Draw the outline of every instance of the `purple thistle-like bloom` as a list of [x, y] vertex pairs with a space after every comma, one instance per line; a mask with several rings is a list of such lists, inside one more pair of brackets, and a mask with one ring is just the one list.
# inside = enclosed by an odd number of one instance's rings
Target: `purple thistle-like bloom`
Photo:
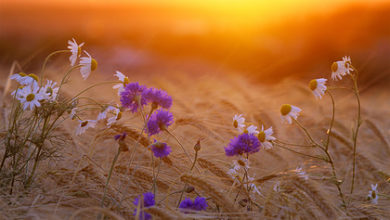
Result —
[[191, 199], [190, 198], [186, 198], [180, 203], [179, 208], [184, 209], [192, 209], [193, 205], [193, 203]]
[[157, 142], [155, 139], [155, 142], [151, 145], [151, 149], [153, 152], [155, 157], [161, 158], [165, 157], [169, 155], [171, 151], [171, 147], [166, 144], [167, 143]]
[[138, 84], [138, 82], [134, 82], [136, 83], [131, 83], [127, 84], [123, 91], [120, 94], [120, 99], [122, 106], [129, 108], [133, 113], [137, 111], [140, 106], [139, 107], [139, 103], [142, 106], [146, 104], [146, 99], [142, 96], [142, 92], [146, 89], [146, 87]]
[[159, 109], [151, 115], [149, 120], [147, 123], [147, 131], [149, 135], [151, 135], [158, 134], [160, 131], [165, 129], [173, 123], [173, 116], [170, 112], [165, 110]]
[[153, 88], [148, 88], [143, 91], [142, 95], [146, 100], [147, 103], [152, 103], [152, 107], [156, 109], [159, 105], [160, 106], [163, 108], [168, 109], [170, 108], [172, 104], [172, 100], [171, 96], [168, 95], [168, 93], [162, 90], [157, 89]]
[[260, 149], [261, 144], [257, 137], [251, 134], [244, 133], [240, 135], [231, 140], [230, 144], [226, 147], [225, 148], [225, 152], [227, 156], [229, 156], [240, 155], [244, 153], [254, 153], [259, 151]]
[[179, 208], [182, 209], [190, 209], [195, 211], [199, 211], [206, 210], [207, 206], [208, 207], [206, 199], [203, 197], [196, 197], [193, 202], [190, 198], [186, 198], [180, 203]]
[[[143, 194], [143, 207], [142, 205], [140, 206], [144, 208], [148, 207], [156, 205], [155, 204], [155, 198], [154, 194], [150, 192], [147, 192]], [[152, 218], [152, 216], [148, 213], [145, 212], [141, 210], [140, 213], [140, 219], [145, 220], [153, 219]], [[138, 196], [134, 201], [134, 205], [138, 207], [139, 202], [141, 198], [141, 196]], [[137, 207], [134, 212], [134, 215], [138, 214], [137, 213]]]
[[193, 205], [193, 209], [199, 211], [206, 210], [207, 206], [208, 207], [206, 199], [203, 197], [199, 197], [195, 198]]

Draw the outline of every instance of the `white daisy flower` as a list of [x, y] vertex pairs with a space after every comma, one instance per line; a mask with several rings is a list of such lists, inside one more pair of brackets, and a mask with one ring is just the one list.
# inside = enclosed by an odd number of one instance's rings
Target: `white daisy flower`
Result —
[[79, 135], [85, 132], [88, 128], [92, 127], [93, 129], [96, 126], [97, 122], [96, 120], [87, 120], [83, 121], [79, 120], [79, 124], [76, 130], [76, 135]]
[[30, 73], [32, 74], [28, 74], [28, 75], [22, 72], [19, 73], [15, 74], [14, 74], [9, 78], [12, 79], [13, 79], [20, 83], [22, 85], [29, 85], [36, 81], [38, 82], [39, 79], [37, 75]]
[[274, 146], [273, 145], [270, 141], [272, 141], [276, 139], [276, 138], [272, 136], [273, 132], [273, 131], [272, 127], [268, 128], [269, 129], [264, 130], [264, 126], [262, 124], [262, 127], [259, 133], [258, 134], [258, 138], [261, 143], [262, 146], [266, 149], [270, 149]]
[[315, 79], [311, 80], [309, 84], [309, 88], [310, 88], [317, 99], [321, 99], [325, 92], [327, 88], [325, 84], [327, 80], [328, 79], [321, 78], [319, 79]]
[[69, 58], [71, 65], [72, 66], [74, 66], [76, 62], [77, 58], [81, 56], [81, 47], [85, 44], [83, 43], [82, 43], [78, 45], [74, 38], [72, 38], [73, 41], [68, 40], [68, 48], [70, 51], [71, 52], [71, 56]]
[[114, 123], [121, 118], [122, 114], [119, 107], [118, 106], [116, 107], [112, 106], [108, 106], [103, 112], [99, 113], [98, 118], [97, 116], [97, 121], [102, 120], [106, 118], [107, 118], [107, 113], [111, 112], [115, 115], [107, 119], [107, 126], [109, 127]]
[[331, 67], [332, 73], [331, 77], [332, 79], [337, 81], [342, 79], [342, 76], [344, 76], [351, 73], [353, 70], [352, 66], [351, 65], [351, 61], [350, 57], [345, 56], [342, 61], [337, 61], [333, 63]]
[[82, 67], [80, 69], [81, 74], [84, 80], [87, 79], [91, 72], [95, 70], [96, 69], [98, 64], [96, 60], [90, 56], [88, 52], [84, 51], [87, 55], [89, 57], [81, 57], [80, 60], [80, 65], [82, 65]]
[[245, 131], [249, 134], [252, 135], [258, 135], [259, 133], [258, 129], [257, 131], [257, 126], [251, 125], [247, 127]]
[[45, 86], [41, 88], [39, 93], [40, 93], [42, 99], [44, 99], [50, 101], [55, 101], [56, 98], [58, 94], [59, 87], [55, 87], [56, 83], [56, 82], [49, 80], [47, 80], [47, 82]]
[[294, 170], [299, 177], [305, 179], [303, 180], [308, 180], [309, 178], [305, 171], [303, 171], [302, 167], [298, 167]]
[[288, 122], [288, 124], [291, 124], [292, 122], [292, 118], [296, 120], [299, 115], [299, 114], [301, 111], [301, 109], [295, 106], [293, 106], [289, 104], [283, 104], [280, 109], [282, 122]]
[[77, 112], [77, 108], [76, 107], [72, 109], [70, 114], [70, 118], [73, 120], [75, 117]]
[[238, 115], [235, 115], [233, 118], [233, 124], [234, 128], [238, 129], [239, 132], [242, 132], [244, 127], [245, 127], [245, 119], [242, 115], [242, 114]]
[[39, 101], [39, 100], [43, 99], [42, 98], [39, 93], [39, 89], [40, 89], [37, 82], [34, 81], [30, 86], [26, 86], [21, 89], [19, 98], [17, 95], [18, 100], [23, 104], [23, 109], [25, 110], [28, 108], [33, 111], [34, 107], [40, 107], [41, 105]]
[[249, 188], [249, 191], [252, 191], [260, 195], [262, 195], [260, 191], [259, 190], [259, 186], [258, 188], [254, 182], [253, 184], [254, 179], [253, 177], [249, 177], [248, 175], [248, 184], [244, 184], [245, 188]]
[[375, 184], [376, 185], [372, 184], [371, 185], [371, 189], [368, 194], [368, 199], [371, 200], [371, 203], [376, 204], [378, 203], [378, 195], [377, 186], [379, 185]]
[[10, 96], [14, 97], [19, 100], [23, 98], [22, 89], [26, 86], [20, 86], [10, 94], [12, 95]]
[[124, 89], [124, 88], [129, 82], [129, 81], [128, 77], [123, 74], [119, 71], [116, 71], [116, 74], [114, 74], [122, 83], [117, 84], [113, 86], [114, 89], [118, 89], [118, 96], [120, 96], [120, 94]]
[[229, 168], [228, 174], [233, 177], [233, 178], [239, 176], [238, 171], [246, 169], [248, 170], [250, 168], [249, 164], [249, 160], [243, 157], [239, 157], [238, 159], [233, 161], [233, 166], [230, 170]]

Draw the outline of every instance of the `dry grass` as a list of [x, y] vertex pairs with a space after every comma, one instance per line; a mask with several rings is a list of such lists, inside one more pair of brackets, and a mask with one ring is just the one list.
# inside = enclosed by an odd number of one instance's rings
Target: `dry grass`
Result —
[[[232, 160], [224, 155], [224, 147], [237, 134], [230, 125], [233, 114], [240, 113], [256, 125], [274, 126], [275, 136], [289, 142], [306, 143], [297, 127], [281, 125], [278, 113], [280, 104], [290, 103], [304, 109], [299, 121], [307, 126], [318, 140], [326, 138], [324, 130], [327, 126], [330, 113], [329, 100], [325, 98], [318, 103], [306, 89], [303, 84], [286, 80], [277, 85], [270, 86], [255, 84], [237, 76], [189, 76], [185, 74], [173, 74], [162, 76], [130, 76], [132, 80], [151, 86], [155, 86], [166, 90], [174, 98], [173, 111], [176, 122], [171, 130], [194, 157], [193, 145], [201, 138], [201, 146], [197, 167], [192, 174], [187, 173], [191, 164], [174, 139], [165, 134], [159, 135], [159, 139], [165, 141], [172, 146], [173, 152], [168, 159], [163, 160], [157, 184], [157, 201], [162, 200], [166, 195], [181, 190], [185, 182], [196, 188], [194, 192], [184, 194], [188, 197], [195, 197], [197, 193], [208, 198], [208, 212], [185, 214], [180, 212], [176, 207], [180, 193], [175, 193], [168, 197], [157, 207], [148, 209], [149, 213], [159, 219], [208, 218], [252, 219], [265, 218], [301, 219], [326, 219], [347, 218], [390, 219], [390, 200], [380, 196], [378, 205], [371, 205], [365, 198], [372, 183], [378, 183], [379, 192], [389, 195], [390, 151], [389, 146], [390, 122], [387, 118], [390, 112], [390, 105], [388, 101], [378, 100], [373, 94], [386, 93], [380, 90], [362, 95], [364, 121], [358, 141], [356, 192], [352, 195], [348, 194], [351, 179], [352, 165], [351, 121], [355, 116], [354, 107], [355, 103], [351, 96], [343, 93], [336, 94], [337, 108], [335, 130], [331, 138], [330, 151], [335, 161], [339, 178], [343, 180], [341, 187], [346, 194], [348, 205], [347, 210], [341, 207], [336, 188], [330, 182], [330, 167], [322, 162], [302, 157], [277, 147], [267, 151], [263, 150], [251, 157], [251, 168], [256, 178], [255, 183], [260, 186], [262, 195], [253, 196], [258, 206], [249, 211], [239, 205], [240, 197], [235, 201], [236, 190], [232, 188], [233, 180], [226, 173]], [[141, 137], [141, 147], [137, 147], [135, 161], [128, 171], [126, 170], [131, 150], [135, 147], [142, 124], [139, 116], [128, 114], [120, 122], [109, 130], [102, 129], [104, 125], [81, 136], [74, 136], [75, 121], [66, 121], [62, 127], [56, 131], [56, 135], [63, 136], [68, 140], [66, 147], [61, 150], [61, 158], [54, 161], [48, 160], [41, 164], [37, 178], [33, 186], [25, 191], [19, 186], [12, 196], [7, 195], [7, 186], [1, 187], [0, 202], [0, 219], [91, 219], [101, 214], [111, 219], [133, 219], [133, 201], [136, 196], [151, 189], [153, 176], [149, 150], [145, 147], [151, 142], [145, 137]], [[126, 131], [130, 138], [126, 140], [130, 150], [121, 154], [107, 192], [106, 208], [99, 208], [108, 171], [117, 147], [112, 135]], [[111, 102], [116, 93], [108, 87], [89, 93], [103, 102]], [[311, 178], [305, 182], [293, 172], [297, 165], [302, 165]], [[71, 88], [66, 88], [69, 95], [85, 86], [82, 81], [74, 80]], [[90, 77], [97, 81], [109, 78], [101, 74]], [[272, 189], [277, 181], [281, 183], [279, 193]], [[10, 104], [3, 100], [5, 104], [1, 111], [6, 111]], [[311, 149], [295, 149], [308, 153], [314, 153]]]

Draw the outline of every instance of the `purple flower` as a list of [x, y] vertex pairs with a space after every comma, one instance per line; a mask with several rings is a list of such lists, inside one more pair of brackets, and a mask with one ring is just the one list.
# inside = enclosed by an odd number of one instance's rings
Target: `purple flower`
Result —
[[247, 153], [254, 153], [259, 151], [260, 149], [261, 144], [257, 137], [252, 134], [251, 134], [244, 133], [240, 135], [231, 140], [230, 144], [226, 147], [225, 148], [225, 152], [227, 156], [242, 155], [240, 154]]
[[190, 198], [186, 198], [180, 203], [179, 208], [184, 209], [192, 209], [193, 203], [191, 199]]
[[208, 207], [206, 199], [203, 197], [199, 197], [195, 198], [193, 205], [193, 209], [199, 211], [206, 210], [207, 206]]
[[161, 106], [163, 108], [169, 109], [171, 107], [172, 103], [172, 98], [165, 91], [153, 88], [148, 88], [143, 91], [142, 95], [146, 100], [147, 103], [152, 103], [152, 107], [155, 109], [159, 107], [157, 106]]
[[133, 113], [137, 111], [140, 106], [139, 105], [140, 103], [141, 107], [146, 104], [146, 99], [142, 96], [142, 92], [147, 88], [144, 86], [139, 85], [138, 82], [134, 82], [136, 83], [131, 83], [127, 84], [123, 91], [120, 94], [120, 99], [122, 106], [129, 108]]
[[155, 139], [155, 142], [151, 145], [151, 149], [153, 152], [155, 157], [156, 157], [160, 158], [165, 157], [169, 155], [171, 151], [171, 147], [166, 144], [167, 143], [157, 142]]
[[206, 199], [203, 197], [196, 197], [193, 202], [190, 198], [186, 198], [180, 203], [179, 208], [182, 209], [188, 209], [196, 211], [199, 211], [206, 210], [207, 206], [208, 207]]
[[173, 116], [170, 112], [165, 110], [159, 109], [151, 115], [149, 120], [147, 123], [147, 131], [149, 135], [151, 135], [158, 134], [160, 131], [165, 129], [173, 123]]
[[[155, 205], [155, 203], [154, 194], [150, 192], [147, 192], [143, 194], [143, 206], [141, 205], [142, 208], [153, 206]], [[147, 220], [152, 219], [152, 216], [148, 213], [145, 212], [141, 210], [140, 213], [140, 219], [145, 220]], [[141, 196], [138, 196], [134, 201], [134, 205], [138, 207], [139, 202], [141, 198]], [[137, 207], [134, 212], [134, 215], [138, 214], [137, 213]]]

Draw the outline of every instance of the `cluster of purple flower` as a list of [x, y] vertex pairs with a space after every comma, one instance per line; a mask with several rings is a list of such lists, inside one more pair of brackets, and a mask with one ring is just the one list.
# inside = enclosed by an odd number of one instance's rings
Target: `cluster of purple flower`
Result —
[[165, 143], [159, 142], [155, 140], [155, 142], [151, 145], [151, 149], [153, 152], [155, 157], [161, 158], [165, 157], [169, 155], [171, 151], [171, 147], [169, 146]]
[[261, 144], [257, 137], [255, 135], [246, 133], [243, 133], [238, 136], [232, 139], [228, 146], [226, 147], [225, 148], [225, 152], [227, 156], [230, 156], [241, 155], [245, 153], [251, 154], [252, 153], [258, 152], [260, 149]]
[[[149, 136], [155, 135], [165, 130], [169, 126], [173, 123], [173, 116], [169, 109], [172, 105], [172, 98], [165, 91], [153, 88], [147, 88], [146, 86], [140, 85], [137, 82], [126, 84], [123, 90], [120, 94], [120, 99], [122, 106], [130, 109], [134, 113], [141, 109], [144, 105], [151, 104], [151, 112], [152, 114], [148, 116], [147, 127], [147, 132]], [[155, 156], [161, 158], [169, 155], [171, 149], [166, 143], [156, 142], [150, 146]], [[165, 109], [157, 109], [160, 107]]]
[[199, 211], [206, 210], [207, 206], [208, 207], [206, 199], [203, 197], [196, 197], [193, 202], [190, 198], [186, 198], [181, 202], [179, 207], [180, 209], [189, 210]]
[[[120, 94], [120, 100], [123, 106], [131, 110], [133, 113], [138, 111], [138, 109], [150, 103], [152, 107], [152, 111], [156, 110], [159, 107], [167, 109], [171, 107], [172, 103], [172, 99], [165, 91], [153, 88], [147, 88], [135, 82], [127, 84], [123, 91]], [[150, 135], [154, 135], [164, 130], [173, 123], [173, 115], [167, 110], [160, 109], [150, 115], [147, 124], [147, 133]]]
[[172, 104], [172, 99], [165, 91], [153, 88], [147, 88], [146, 86], [140, 85], [136, 82], [130, 83], [125, 86], [123, 90], [120, 94], [120, 100], [123, 106], [130, 109], [133, 113], [138, 111], [138, 109], [150, 103], [152, 104], [152, 109], [157, 109], [159, 106], [166, 109], [170, 108]]
[[[143, 211], [142, 208], [150, 207], [155, 205], [155, 198], [154, 194], [150, 192], [143, 193], [142, 198], [142, 200], [141, 197], [142, 196], [139, 196], [135, 199], [134, 204], [137, 207], [138, 207], [140, 200], [142, 201], [143, 199], [143, 204], [140, 205], [141, 209], [139, 212], [139, 219], [146, 220], [152, 219], [152, 216], [148, 213]], [[134, 211], [134, 216], [136, 216], [138, 211], [138, 209], [136, 208]]]

